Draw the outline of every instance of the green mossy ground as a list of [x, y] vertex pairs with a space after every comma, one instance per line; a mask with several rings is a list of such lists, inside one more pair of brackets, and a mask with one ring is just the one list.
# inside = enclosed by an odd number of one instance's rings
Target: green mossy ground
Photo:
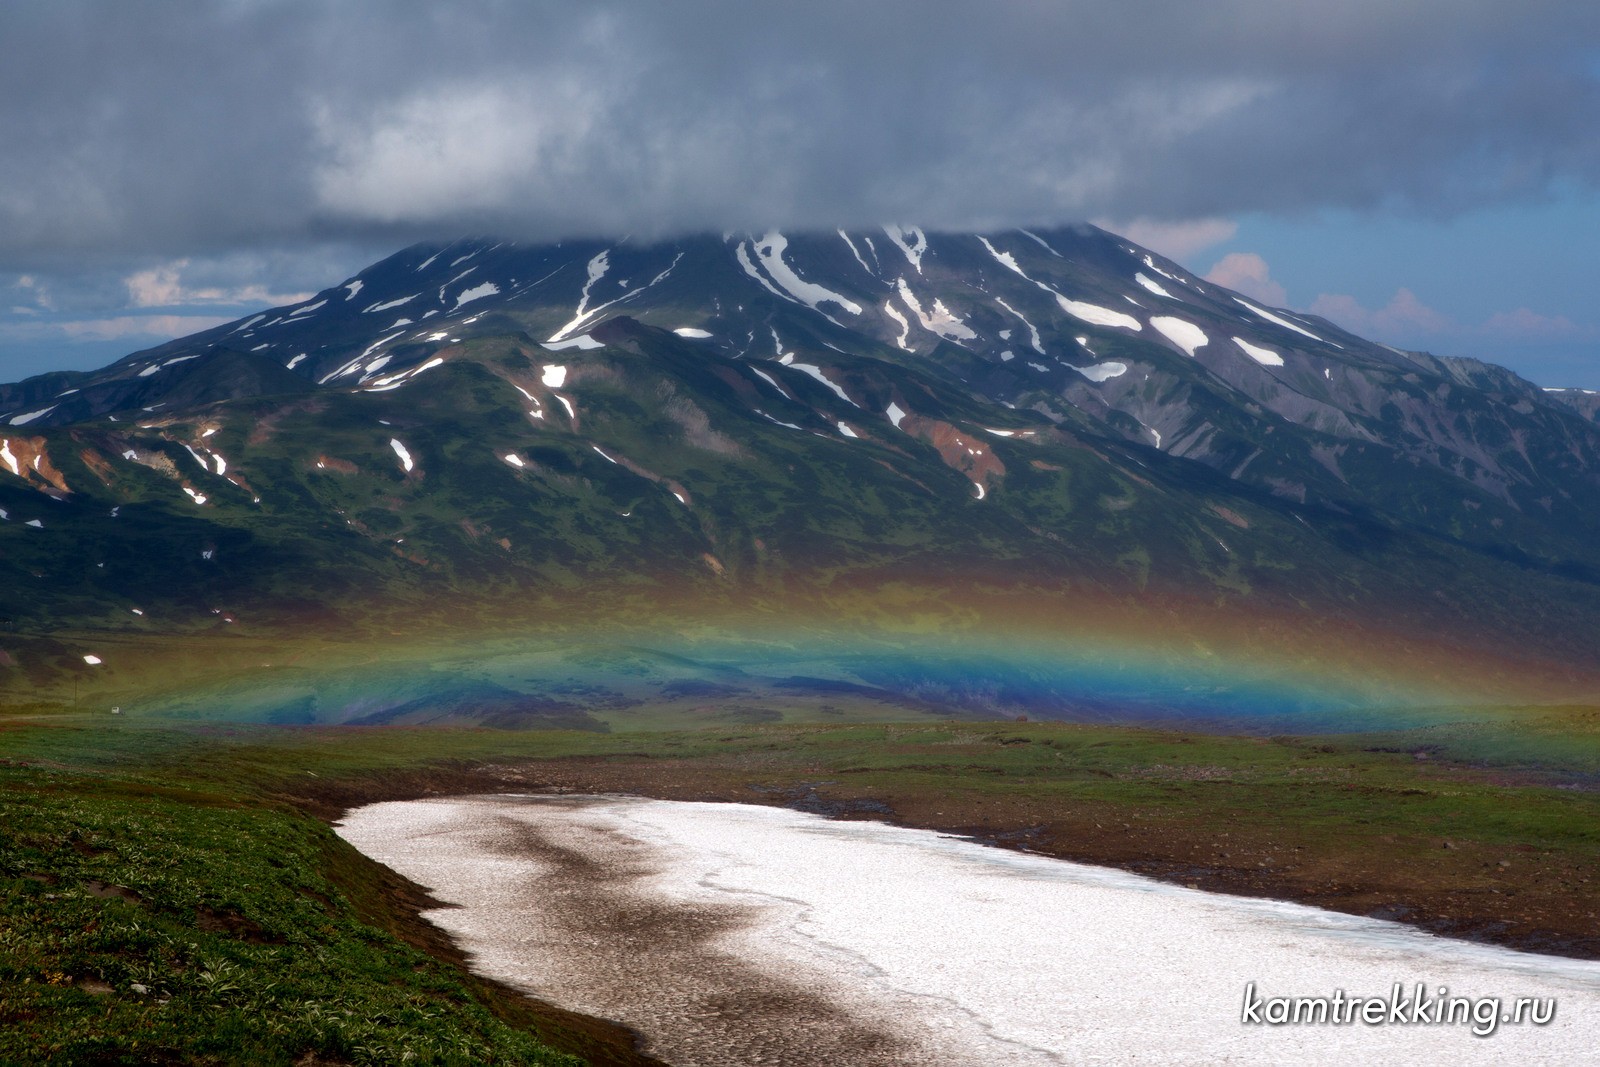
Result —
[[531, 788], [635, 783], [644, 792], [817, 805], [843, 813], [889, 811], [905, 823], [939, 825], [947, 810], [965, 831], [999, 840], [1033, 826], [1030, 847], [1070, 853], [1058, 839], [1104, 827], [1125, 841], [1128, 854], [1190, 860], [1192, 877], [1238, 868], [1350, 881], [1354, 869], [1388, 870], [1402, 887], [1447, 877], [1450, 892], [1495, 900], [1511, 916], [1521, 907], [1595, 911], [1600, 833], [1595, 709], [1506, 712], [1502, 720], [1390, 735], [1260, 739], [1051, 723], [850, 723], [855, 712], [879, 714], [844, 698], [828, 707], [844, 722], [610, 732], [173, 725], [23, 708], [0, 720], [0, 1063], [570, 1063], [554, 1046], [608, 1056], [567, 1023], [469, 975], [418, 932], [416, 891], [344, 845], [326, 821], [348, 803], [525, 781]]

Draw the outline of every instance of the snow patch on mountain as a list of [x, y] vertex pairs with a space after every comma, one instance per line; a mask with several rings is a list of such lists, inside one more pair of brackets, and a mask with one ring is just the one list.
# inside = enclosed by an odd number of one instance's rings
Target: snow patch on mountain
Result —
[[400, 387], [419, 375], [443, 364], [445, 360], [441, 357], [433, 357], [424, 363], [393, 375], [378, 379], [370, 386], [364, 390], [368, 392], [389, 391]]
[[1238, 297], [1234, 297], [1235, 301], [1262, 318], [1268, 321], [1322, 343], [1331, 344], [1337, 348], [1341, 347], [1288, 320]]
[[459, 308], [466, 303], [486, 297], [498, 294], [500, 290], [498, 285], [493, 282], [485, 282], [463, 291], [456, 297], [455, 308]]
[[791, 362], [786, 365], [791, 369], [800, 371], [815, 379], [824, 385], [845, 401], [853, 406], [859, 407], [841, 387], [828, 378], [821, 368], [815, 365]]
[[[1030, 342], [1035, 351], [1041, 355], [1045, 353], [1038, 330], [1028, 319], [1002, 299], [996, 298], [996, 302], [1003, 308], [1019, 319], [1028, 328], [1030, 335]], [[1009, 335], [1009, 331], [1002, 331], [1001, 337], [1005, 338]]]
[[913, 227], [904, 229], [894, 225], [883, 226], [885, 233], [901, 250], [920, 275], [924, 272], [920, 261], [928, 249], [928, 241], [924, 232], [919, 228]]
[[1135, 275], [1136, 282], [1150, 292], [1156, 295], [1170, 299], [1178, 299], [1156, 282], [1141, 272]]
[[1004, 253], [997, 251], [987, 238], [978, 234], [978, 239], [984, 246], [995, 260], [1020, 276], [1031, 281], [1010, 252]]
[[895, 428], [900, 428], [901, 422], [908, 413], [899, 407], [897, 403], [891, 402], [888, 406], [885, 413]]
[[712, 333], [703, 329], [695, 328], [685, 327], [672, 330], [676, 335], [690, 339], [708, 339], [714, 336]]
[[1035, 234], [1024, 229], [1019, 229], [1018, 232], [1031, 239], [1037, 243], [1047, 251], [1058, 258], [1065, 258], [1062, 254], [1057, 251], [1041, 238]]
[[1115, 361], [1108, 362], [1092, 365], [1088, 367], [1076, 367], [1072, 368], [1089, 380], [1100, 383], [1125, 374], [1128, 368], [1126, 364]]
[[412, 456], [404, 444], [395, 438], [391, 438], [389, 444], [401, 462], [404, 471], [408, 473], [412, 471], [414, 466]]
[[1209, 344], [1209, 338], [1200, 327], [1183, 319], [1170, 316], [1157, 316], [1150, 319], [1150, 325], [1178, 346], [1188, 355], [1193, 357], [1197, 348]]
[[905, 351], [911, 351], [908, 341], [910, 326], [909, 320], [893, 306], [891, 302], [886, 301], [883, 307], [885, 313], [899, 324], [901, 331], [896, 340], [896, 346]]
[[787, 245], [787, 239], [779, 231], [770, 231], [757, 242], [755, 249], [760, 262], [775, 283], [796, 300], [815, 310], [821, 310], [819, 304], [826, 302], [835, 304], [852, 315], [861, 315], [862, 309], [860, 305], [838, 293], [801, 278], [782, 257]]
[[925, 311], [903, 276], [897, 280], [898, 291], [903, 301], [926, 330], [944, 338], [955, 341], [976, 339], [977, 335], [960, 318], [949, 311], [940, 299], [935, 298], [931, 311]]
[[1057, 293], [1056, 300], [1063, 310], [1082, 321], [1095, 325], [1117, 327], [1137, 331], [1142, 330], [1142, 324], [1132, 316], [1087, 302], [1071, 300]]
[[554, 351], [562, 351], [575, 348], [581, 351], [590, 351], [603, 348], [604, 344], [596, 340], [590, 334], [584, 334], [562, 341], [547, 341], [542, 344], [544, 348]]
[[593, 286], [603, 278], [609, 269], [609, 248], [592, 257], [587, 264], [587, 279], [581, 291], [580, 299], [572, 319], [560, 329], [550, 336], [549, 341], [559, 341], [566, 333], [575, 328], [587, 317], [587, 309]]
[[1270, 349], [1252, 344], [1239, 337], [1235, 336], [1231, 339], [1248, 355], [1258, 363], [1265, 366], [1284, 366], [1284, 361], [1281, 355]]
[[9, 421], [10, 425], [19, 426], [24, 425], [48, 414], [54, 410], [57, 405], [51, 405], [49, 407], [20, 415], [12, 416]]
[[404, 297], [371, 305], [363, 310], [363, 315], [392, 309], [403, 305], [417, 298], [422, 294], [419, 293]]
[[846, 231], [841, 229], [836, 231], [846, 244], [855, 258], [867, 273], [876, 277], [876, 274], [861, 255], [856, 246]]

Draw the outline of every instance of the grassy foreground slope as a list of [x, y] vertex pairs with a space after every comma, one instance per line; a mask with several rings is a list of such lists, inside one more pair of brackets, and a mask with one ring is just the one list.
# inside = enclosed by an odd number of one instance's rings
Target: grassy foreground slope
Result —
[[815, 724], [727, 724], [696, 730], [626, 732], [168, 725], [58, 712], [11, 713], [0, 724], [0, 1062], [191, 1063], [576, 1063], [558, 1048], [604, 1063], [640, 1062], [626, 1033], [549, 1008], [467, 975], [450, 945], [416, 916], [426, 896], [344, 845], [328, 823], [348, 806], [373, 800], [488, 790], [629, 791], [659, 796], [771, 803], [965, 833], [1001, 844], [1125, 867], [1207, 888], [1286, 897], [1534, 949], [1600, 958], [1600, 796], [1596, 796], [1600, 711], [1559, 709], [1396, 734], [1264, 739], [1051, 723], [854, 723]]

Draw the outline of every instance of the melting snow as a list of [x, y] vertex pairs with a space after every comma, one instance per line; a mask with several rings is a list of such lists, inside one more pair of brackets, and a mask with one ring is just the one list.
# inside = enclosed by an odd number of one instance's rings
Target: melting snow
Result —
[[14, 475], [20, 476], [20, 468], [17, 459], [11, 452], [9, 448], [9, 439], [0, 440], [0, 462], [4, 462], [10, 469]]
[[568, 369], [565, 365], [547, 364], [542, 367], [541, 381], [546, 387], [557, 389], [563, 387]]
[[997, 251], [987, 238], [980, 236], [978, 238], [996, 261], [1026, 279], [1028, 277], [1011, 253], [1004, 253]]
[[1278, 353], [1270, 349], [1254, 345], [1236, 336], [1231, 339], [1248, 355], [1258, 363], [1267, 366], [1284, 366], [1284, 360]]
[[553, 394], [566, 410], [571, 420], [576, 421], [576, 414], [575, 409], [571, 402], [565, 397], [559, 394]]
[[1019, 232], [1036, 242], [1047, 251], [1059, 258], [1065, 258], [1041, 238], [1029, 231], [1025, 230], [1019, 230]]
[[850, 438], [859, 438], [859, 435], [842, 420], [836, 423], [839, 430], [844, 436]]
[[192, 498], [197, 505], [204, 505], [207, 500], [206, 495], [186, 486], [182, 490]]
[[605, 275], [609, 268], [609, 250], [605, 250], [593, 257], [587, 265], [587, 279], [583, 287], [573, 319], [551, 336], [549, 341], [559, 341], [566, 333], [580, 324], [588, 315], [587, 308], [593, 286]]
[[691, 339], [707, 339], [713, 336], [710, 332], [702, 329], [684, 327], [686, 328], [678, 328], [673, 331], [676, 335]]
[[976, 499], [981, 500], [985, 498], [986, 494], [985, 488], [981, 483], [973, 482], [976, 492]]
[[1169, 316], [1158, 316], [1150, 319], [1150, 325], [1176, 344], [1185, 351], [1187, 355], [1193, 357], [1197, 348], [1208, 344], [1209, 339], [1200, 327], [1183, 319]]
[[749, 369], [768, 383], [784, 397], [792, 400], [793, 398], [774, 378], [758, 368], [752, 366]]
[[1081, 320], [1095, 325], [1119, 327], [1137, 331], [1142, 329], [1141, 323], [1132, 316], [1085, 302], [1070, 300], [1056, 293], [1056, 299], [1063, 310]]
[[612, 457], [602, 450], [599, 446], [591, 445], [591, 448], [603, 458], [615, 465], [620, 465], [617, 460]]
[[142, 616], [145, 614], [143, 610], [138, 608], [129, 608], [130, 612], [138, 616]]
[[411, 455], [405, 446], [397, 439], [391, 438], [389, 444], [399, 458], [405, 472], [411, 472], [414, 465]]
[[359, 279], [347, 284], [342, 288], [348, 289], [348, 293], [344, 300], [348, 301], [351, 300], [360, 292], [365, 283]]
[[584, 334], [577, 337], [562, 341], [545, 341], [542, 346], [553, 351], [560, 351], [575, 348], [582, 351], [596, 350], [604, 347], [603, 343], [596, 340], [589, 334]]
[[[928, 240], [921, 229], [913, 227], [902, 230], [899, 226], [883, 226], [884, 231], [901, 250], [920, 275], [922, 272], [921, 259], [928, 249]], [[913, 238], [908, 243], [907, 236]]]
[[735, 246], [735, 256], [741, 267], [747, 275], [757, 281], [766, 289], [774, 295], [786, 300], [795, 301], [785, 293], [776, 288], [757, 268], [747, 253], [745, 244], [741, 242]]
[[306, 353], [302, 353], [292, 358], [286, 365], [286, 369], [292, 369], [298, 364], [308, 357]]
[[367, 392], [389, 391], [398, 388], [417, 376], [444, 363], [443, 357], [433, 357], [422, 364], [397, 374], [377, 379], [372, 386], [365, 388]]
[[53, 411], [57, 405], [52, 405], [44, 409], [40, 409], [23, 415], [14, 416], [9, 420], [11, 425], [23, 425], [46, 415]]
[[316, 311], [328, 303], [326, 298], [315, 303], [303, 306], [291, 313], [290, 318], [306, 315]]
[[898, 347], [906, 351], [911, 351], [910, 347], [907, 342], [910, 328], [909, 320], [894, 307], [890, 302], [886, 301], [884, 308], [887, 315], [895, 320], [901, 326], [901, 332], [896, 341]]
[[860, 305], [837, 293], [822, 286], [804, 280], [782, 259], [788, 241], [779, 231], [770, 231], [756, 245], [756, 254], [774, 282], [796, 299], [815, 310], [820, 310], [818, 305], [824, 302], [834, 303], [852, 315], [861, 315], [862, 309]]
[[40, 519], [36, 519], [26, 521], [25, 525], [36, 528], [43, 528], [44, 525]]
[[875, 274], [860, 254], [850, 237], [844, 230], [841, 229], [836, 231], [850, 249], [856, 259], [867, 273]]
[[1072, 367], [1089, 380], [1099, 383], [1126, 373], [1128, 367], [1120, 362], [1111, 361], [1087, 367]]
[[960, 318], [951, 313], [939, 299], [935, 299], [931, 312], [926, 312], [902, 276], [897, 283], [901, 298], [917, 317], [923, 327], [929, 331], [951, 340], [968, 340], [976, 338], [976, 333], [966, 326]]
[[1011, 350], [1005, 350], [1000, 353], [1000, 358], [1002, 362], [1009, 362], [1015, 357], [1015, 353]]
[[[1286, 319], [1274, 314], [1236, 296], [1235, 301], [1264, 319], [1320, 342], [1331, 344], [1312, 332]], [[1337, 345], [1333, 347], [1342, 347]]]
[[1141, 286], [1155, 295], [1171, 299], [1177, 299], [1158, 283], [1148, 277], [1141, 272], [1136, 274], [1135, 280]]
[[523, 468], [525, 465], [524, 461], [515, 453], [509, 453], [502, 457], [506, 463], [518, 468]]
[[792, 369], [798, 370], [814, 378], [826, 386], [842, 399], [854, 406], [859, 407], [845, 392], [842, 388], [827, 378], [819, 366], [814, 365], [791, 362], [786, 364]]
[[894, 426], [898, 429], [902, 420], [908, 413], [899, 407], [897, 403], [891, 402], [886, 410], [886, 415]]
[[485, 282], [479, 285], [464, 291], [457, 296], [455, 305], [456, 309], [468, 302], [500, 293], [499, 286], [492, 282]]
[[1009, 328], [999, 331], [998, 336], [1003, 340], [1009, 340], [1013, 331]]
[[754, 409], [756, 413], [774, 423], [787, 428], [804, 431], [802, 427], [791, 423], [784, 422], [759, 409]]
[[1146, 267], [1172, 281], [1183, 284], [1182, 279], [1166, 271], [1154, 263], [1153, 259], [1150, 255], [1145, 255], [1142, 260]]
[[89, 665], [94, 666], [101, 665], [103, 662], [101, 658], [92, 654], [87, 654], [82, 657], [84, 662]]
[[[1003, 300], [996, 297], [996, 302], [1002, 307], [1020, 320], [1029, 329], [1032, 347], [1041, 355], [1045, 354], [1041, 341], [1039, 333], [1032, 323]], [[1003, 332], [1002, 337], [1007, 336]]]
[[416, 298], [422, 294], [412, 294], [412, 295], [401, 298], [380, 303], [376, 303], [364, 309], [363, 313], [373, 313], [391, 309], [405, 304]]

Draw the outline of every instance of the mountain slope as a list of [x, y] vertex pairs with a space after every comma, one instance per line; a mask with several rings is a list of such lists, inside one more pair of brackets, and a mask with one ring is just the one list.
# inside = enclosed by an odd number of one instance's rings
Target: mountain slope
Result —
[[58, 667], [71, 659], [47, 635], [80, 626], [123, 631], [398, 627], [448, 611], [541, 625], [566, 618], [738, 610], [816, 615], [882, 611], [893, 588], [920, 588], [948, 618], [1021, 609], [1090, 614], [1092, 605], [1129, 604], [1177, 632], [1202, 634], [1211, 623], [1181, 605], [1295, 621], [1306, 635], [1328, 627], [1401, 633], [1591, 667], [1600, 617], [1600, 428], [1569, 404], [1494, 366], [1388, 350], [1313, 319], [1256, 305], [1098, 229], [939, 236], [890, 226], [879, 233], [700, 237], [656, 245], [586, 242], [530, 247], [476, 240], [407, 249], [316, 297], [127, 357], [98, 373], [46, 376], [0, 389], [0, 619]]

